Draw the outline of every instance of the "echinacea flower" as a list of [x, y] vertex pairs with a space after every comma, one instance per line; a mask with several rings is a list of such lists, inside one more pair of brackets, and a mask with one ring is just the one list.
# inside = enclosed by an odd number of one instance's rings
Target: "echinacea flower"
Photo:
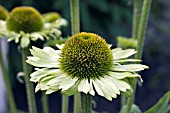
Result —
[[112, 100], [112, 98], [116, 98], [121, 92], [125, 92], [132, 87], [130, 85], [126, 80], [128, 78], [134, 78], [138, 77], [142, 80], [140, 75], [135, 72], [137, 72], [148, 68], [148, 66], [140, 64], [128, 64], [124, 65], [121, 63], [128, 62], [135, 62], [141, 60], [133, 59], [127, 59], [137, 52], [133, 49], [123, 50], [120, 48], [111, 49], [110, 45], [108, 45], [104, 39], [99, 36], [95, 34], [91, 33], [82, 32], [74, 35], [68, 39], [66, 43], [57, 47], [61, 50], [55, 50], [50, 47], [45, 47], [41, 49], [34, 47], [30, 50], [33, 56], [29, 56], [26, 62], [36, 67], [36, 71], [31, 74], [31, 78], [30, 80], [37, 83], [35, 91], [42, 90], [46, 90], [46, 95], [56, 91], [61, 90], [62, 93], [68, 95], [72, 95], [78, 92], [83, 92], [86, 94], [88, 93], [94, 96], [95, 93], [108, 99], [108, 100]]
[[44, 22], [42, 17], [40, 13], [35, 9], [31, 7], [17, 7], [13, 9], [6, 21], [0, 21], [0, 29], [3, 29], [3, 31], [0, 31], [0, 35], [8, 36], [7, 37], [9, 42], [10, 41], [15, 40], [16, 43], [20, 42], [21, 47], [23, 48], [27, 47], [30, 43], [31, 39], [33, 41], [39, 40], [37, 39], [43, 40], [53, 38], [55, 39], [61, 36], [61, 31], [57, 28], [59, 28], [62, 26], [63, 26], [67, 25], [67, 21], [64, 19], [62, 19], [54, 23], [48, 23]]
[[6, 20], [9, 14], [8, 10], [2, 6], [0, 4], [0, 20]]

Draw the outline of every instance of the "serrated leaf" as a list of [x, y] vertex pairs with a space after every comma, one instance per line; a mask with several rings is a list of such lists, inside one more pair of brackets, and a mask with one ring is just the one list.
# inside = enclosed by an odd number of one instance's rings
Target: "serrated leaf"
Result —
[[143, 113], [168, 113], [169, 110], [170, 112], [170, 107], [169, 109], [170, 105], [169, 103], [170, 101], [170, 91], [169, 91], [165, 94], [164, 95], [155, 105], [145, 112]]

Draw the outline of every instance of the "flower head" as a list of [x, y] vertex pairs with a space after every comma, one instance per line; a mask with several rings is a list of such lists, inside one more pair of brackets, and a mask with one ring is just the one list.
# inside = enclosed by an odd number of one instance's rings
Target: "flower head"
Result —
[[130, 64], [122, 65], [123, 62], [135, 62], [141, 60], [133, 59], [126, 59], [137, 52], [133, 49], [121, 50], [123, 49], [118, 48], [111, 50], [110, 47], [103, 38], [95, 34], [91, 33], [82, 32], [74, 35], [68, 39], [68, 40], [64, 45], [58, 46], [60, 50], [55, 50], [49, 47], [45, 47], [44, 49], [41, 49], [34, 47], [31, 49], [31, 53], [33, 56], [28, 57], [27, 63], [40, 68], [36, 68], [36, 71], [31, 74], [31, 81], [38, 83], [36, 87], [36, 91], [41, 90], [47, 90], [46, 93], [49, 94], [58, 90], [61, 90], [62, 93], [69, 95], [75, 94], [77, 92], [81, 92], [88, 93], [92, 95], [98, 94], [110, 100], [117, 97], [122, 91], [125, 92], [131, 88], [126, 79], [129, 78], [139, 77], [142, 81], [141, 76], [134, 72], [136, 72], [148, 68], [147, 66], [140, 64]]
[[61, 35], [61, 31], [58, 29], [62, 26], [68, 25], [66, 20], [62, 18], [55, 21], [56, 22], [48, 23], [44, 22], [42, 17], [40, 13], [35, 9], [31, 7], [18, 7], [13, 9], [8, 18], [6, 21], [0, 21], [0, 29], [4, 29], [1, 31], [0, 30], [0, 35], [5, 36], [7, 36], [9, 42], [10, 41], [15, 40], [16, 43], [20, 42], [21, 47], [23, 48], [27, 47], [30, 43], [31, 39], [33, 41], [39, 40], [37, 39], [43, 40], [47, 39], [48, 40], [51, 38], [56, 39], [60, 37]]
[[41, 16], [39, 12], [35, 9], [31, 7], [18, 7], [14, 8], [10, 14], [9, 18], [8, 18], [6, 23], [7, 27], [7, 29], [11, 31], [18, 32], [22, 31], [26, 33], [36, 32], [37, 31], [41, 31], [41, 28], [42, 30], [44, 24]]
[[49, 22], [50, 23], [55, 21], [59, 19], [61, 19], [61, 15], [59, 13], [55, 12], [48, 12], [50, 13], [46, 13], [42, 15], [45, 22]]
[[119, 47], [120, 47], [124, 49], [131, 48], [136, 48], [137, 44], [137, 40], [136, 39], [128, 38], [120, 36], [118, 38], [117, 36], [118, 46]]
[[4, 8], [4, 7], [0, 5], [0, 20], [6, 20], [9, 14], [8, 10]]

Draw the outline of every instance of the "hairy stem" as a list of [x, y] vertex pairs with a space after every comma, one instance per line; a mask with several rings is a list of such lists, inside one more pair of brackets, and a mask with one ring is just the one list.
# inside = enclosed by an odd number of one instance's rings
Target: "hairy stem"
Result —
[[92, 104], [91, 101], [92, 103], [92, 98], [90, 94], [87, 94], [81, 93], [81, 113], [92, 113]]
[[[145, 37], [146, 30], [149, 16], [150, 9], [152, 0], [144, 0], [143, 5], [141, 17], [139, 26], [137, 38], [138, 42], [137, 47], [137, 51], [138, 51], [135, 57], [137, 59], [141, 59], [143, 50], [143, 48]], [[133, 92], [133, 93], [129, 99], [128, 98], [127, 113], [128, 113], [132, 112], [131, 111], [132, 104], [134, 103], [135, 92], [136, 88], [136, 80], [133, 82], [135, 82], [132, 87], [134, 91]]]
[[48, 100], [48, 96], [44, 93], [46, 92], [42, 92], [41, 101], [42, 103], [43, 113], [49, 113]]
[[[79, 0], [70, 0], [70, 4], [71, 18], [71, 27], [72, 35], [73, 35], [80, 32], [80, 26], [79, 11]], [[74, 113], [80, 113], [80, 107], [81, 109], [80, 102], [80, 93], [78, 93], [74, 95]]]
[[11, 86], [10, 81], [10, 79], [6, 68], [4, 64], [2, 55], [1, 44], [1, 40], [0, 42], [0, 66], [2, 70], [2, 74], [4, 79], [4, 83], [5, 85], [8, 98], [10, 109], [11, 112], [16, 113], [17, 113], [17, 110], [14, 98]]
[[26, 63], [27, 56], [30, 55], [29, 48], [30, 47], [25, 47], [27, 48], [22, 48], [22, 59], [24, 74], [25, 81], [26, 87], [27, 97], [29, 109], [29, 113], [35, 113], [37, 112], [36, 108], [35, 97], [34, 92], [33, 83], [30, 82], [30, 81], [31, 66], [30, 65]]

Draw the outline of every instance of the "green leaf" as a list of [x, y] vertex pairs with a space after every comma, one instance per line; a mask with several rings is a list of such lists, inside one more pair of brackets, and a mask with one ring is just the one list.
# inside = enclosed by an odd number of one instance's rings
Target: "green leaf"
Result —
[[170, 112], [170, 103], [169, 105], [170, 99], [170, 91], [168, 91], [155, 105], [145, 112], [143, 113], [168, 113], [169, 110]]

